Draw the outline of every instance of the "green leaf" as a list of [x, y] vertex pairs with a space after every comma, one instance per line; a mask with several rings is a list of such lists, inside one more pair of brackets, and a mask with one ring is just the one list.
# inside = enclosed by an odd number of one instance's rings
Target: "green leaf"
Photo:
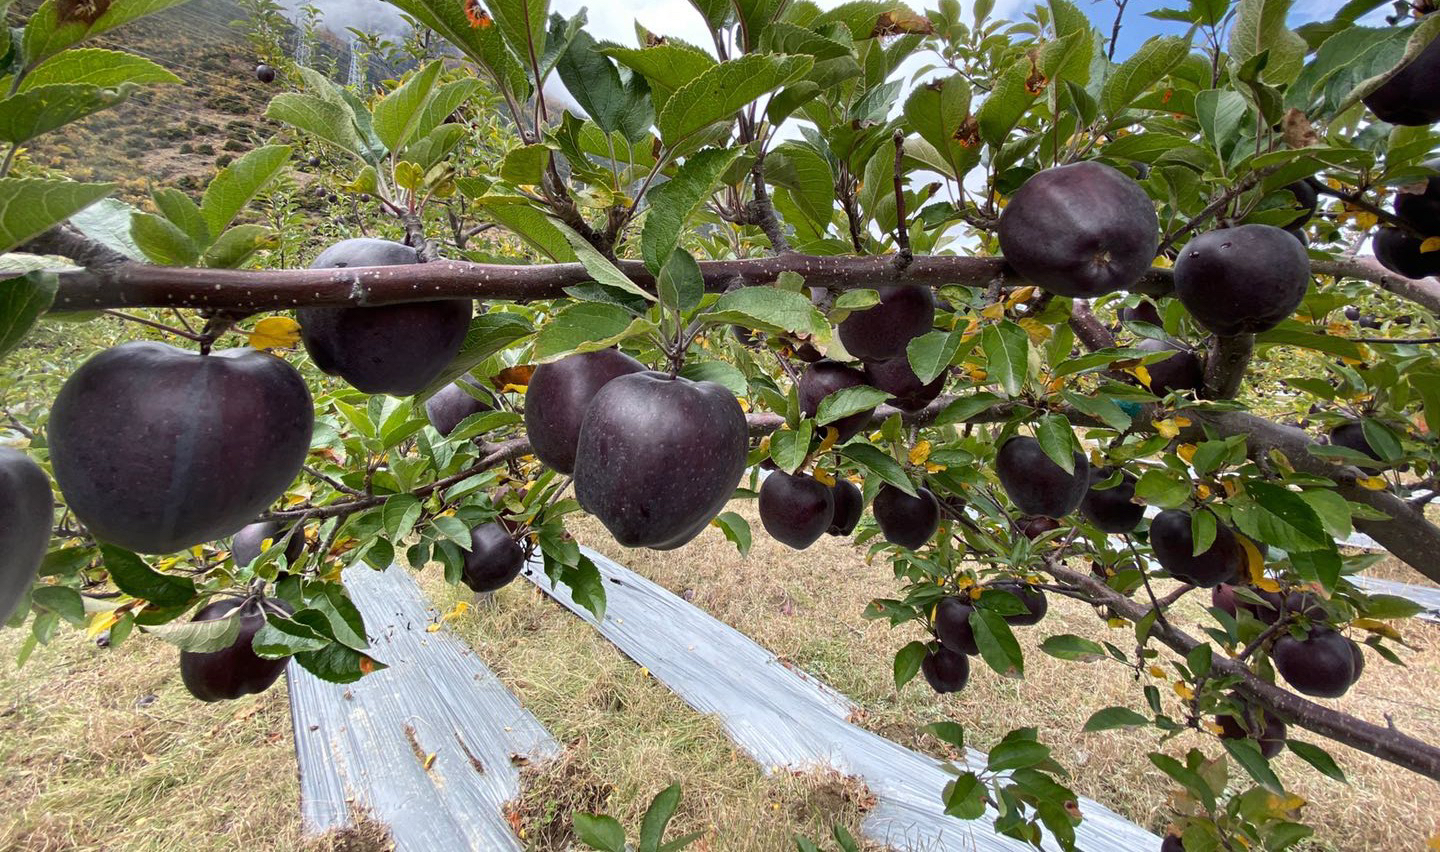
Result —
[[333, 643], [320, 650], [296, 653], [293, 658], [306, 670], [317, 677], [328, 682], [340, 684], [353, 683], [365, 675], [389, 667], [362, 652], [338, 643]]
[[1033, 740], [1005, 740], [995, 746], [988, 754], [987, 767], [990, 771], [995, 772], [1027, 768], [1041, 763], [1049, 758], [1051, 751], [1049, 747]]
[[490, 310], [472, 318], [465, 340], [456, 356], [436, 378], [416, 395], [417, 400], [424, 401], [444, 387], [470, 371], [482, 362], [534, 331], [529, 321], [521, 315], [494, 310]]
[[1257, 513], [1237, 513], [1237, 517], [1243, 517], [1251, 523], [1242, 522], [1242, 530], [1252, 537], [1289, 551], [1303, 551], [1333, 549], [1333, 540], [1327, 535], [1320, 517], [1300, 495], [1281, 486], [1262, 481], [1254, 480], [1245, 483], [1245, 489], [1261, 510]]
[[996, 325], [986, 326], [981, 333], [981, 345], [986, 357], [987, 381], [998, 382], [1007, 395], [1013, 397], [1019, 394], [1028, 375], [1029, 366], [1030, 342], [1028, 334], [1016, 323], [1006, 321]]
[[436, 59], [410, 76], [404, 84], [390, 93], [372, 108], [373, 126], [377, 136], [390, 152], [396, 153], [413, 139], [428, 100], [434, 91], [443, 63]]
[[679, 167], [671, 180], [650, 189], [644, 197], [649, 207], [641, 233], [641, 251], [647, 267], [657, 275], [677, 247], [680, 234], [695, 211], [713, 191], [717, 182], [738, 156], [740, 149], [719, 149], [711, 148], [694, 153]]
[[1239, 0], [1228, 44], [1229, 61], [1232, 69], [1239, 69], [1259, 54], [1268, 52], [1268, 60], [1259, 78], [1266, 83], [1280, 85], [1292, 83], [1300, 72], [1307, 49], [1305, 40], [1286, 27], [1286, 19], [1292, 5], [1292, 0]]
[[215, 652], [233, 645], [239, 635], [242, 620], [236, 608], [220, 618], [201, 621], [176, 622], [148, 627], [145, 632], [152, 634], [183, 651], [199, 653]]
[[1074, 453], [1079, 449], [1078, 442], [1067, 419], [1062, 414], [1048, 414], [1041, 418], [1035, 427], [1035, 436], [1045, 454], [1068, 474], [1074, 474]]
[[781, 430], [771, 434], [770, 447], [770, 456], [778, 468], [785, 473], [794, 473], [802, 464], [808, 454], [814, 431], [812, 421], [804, 420], [796, 430]]
[[[323, 615], [333, 637], [339, 642], [351, 648], [361, 650], [368, 647], [362, 615], [348, 596], [343, 585], [336, 583], [326, 583], [306, 589], [306, 602], [308, 606], [318, 611]], [[384, 570], [404, 570], [398, 568], [388, 569]], [[452, 517], [443, 520], [457, 520]]]
[[1189, 54], [1190, 38], [1174, 36], [1157, 37], [1149, 39], [1131, 56], [1114, 69], [1106, 80], [1101, 92], [1100, 103], [1105, 115], [1114, 117], [1129, 107], [1138, 96], [1161, 80]]
[[266, 118], [293, 126], [297, 129], [317, 137], [366, 162], [375, 163], [355, 124], [355, 115], [348, 107], [313, 94], [291, 93], [282, 93], [271, 100], [265, 112]]
[[104, 6], [93, 4], [92, 8], [104, 8], [103, 13], [93, 17], [83, 12], [87, 7], [72, 0], [45, 0], [29, 19], [24, 32], [24, 54], [30, 63], [38, 62], [84, 40], [104, 33], [129, 22], [181, 4], [187, 0], [116, 0]]
[[287, 145], [270, 145], [249, 152], [220, 171], [210, 183], [201, 201], [200, 208], [212, 236], [218, 236], [261, 189], [282, 171], [291, 155], [292, 149]]
[[961, 775], [945, 789], [945, 814], [961, 819], [970, 820], [978, 819], [985, 814], [987, 806], [987, 788], [974, 772], [967, 772]]
[[111, 183], [97, 184], [58, 180], [0, 178], [0, 253], [7, 252], [65, 220], [69, 216], [89, 206], [110, 193], [116, 185]]
[[944, 373], [953, 362], [963, 340], [963, 334], [954, 332], [932, 331], [912, 339], [907, 345], [907, 356], [910, 366], [922, 384], [928, 384]]
[[58, 288], [58, 279], [55, 273], [47, 270], [38, 270], [0, 282], [0, 359], [16, 348], [51, 305]]
[[324, 635], [300, 619], [305, 619], [316, 622], [324, 622], [324, 615], [317, 610], [305, 609], [289, 619], [272, 612], [267, 614], [267, 620], [252, 640], [252, 648], [258, 656], [267, 659], [282, 659], [298, 653], [317, 651], [327, 647], [332, 641], [328, 636]]
[[199, 258], [199, 246], [183, 231], [169, 220], [158, 215], [136, 211], [132, 215], [131, 236], [148, 259], [156, 264], [172, 266], [194, 266]]
[[704, 282], [702, 273], [695, 259], [685, 250], [676, 248], [657, 278], [657, 289], [661, 302], [682, 314], [687, 313], [697, 307], [704, 293]]
[[1149, 725], [1151, 720], [1147, 717], [1125, 707], [1113, 706], [1094, 712], [1082, 728], [1082, 732], [1093, 732], [1125, 728], [1143, 727]]
[[1106, 652], [1099, 643], [1071, 634], [1049, 636], [1040, 643], [1040, 648], [1044, 653], [1062, 660], [1081, 661], [1089, 661], [1106, 658]]
[[681, 370], [679, 375], [694, 381], [711, 381], [723, 386], [737, 397], [747, 396], [749, 390], [748, 383], [743, 372], [730, 364], [720, 361], [699, 361], [691, 360]]
[[924, 643], [917, 641], [911, 641], [900, 649], [895, 655], [893, 667], [893, 672], [896, 690], [900, 690], [919, 673], [924, 658], [928, 652], [928, 648]]
[[181, 79], [155, 62], [124, 52], [95, 48], [85, 48], [63, 52], [41, 63], [22, 80], [19, 91], [23, 92], [40, 87], [58, 84], [79, 84], [112, 87], [127, 83], [139, 85], [180, 83]]
[[890, 394], [867, 385], [860, 385], [852, 387], [844, 388], [825, 396], [818, 405], [815, 420], [817, 426], [826, 426], [851, 415], [872, 410], [889, 398]]
[[419, 499], [409, 494], [397, 494], [388, 498], [382, 508], [383, 523], [392, 541], [397, 543], [408, 535], [422, 514], [423, 508]]
[[137, 555], [121, 548], [102, 543], [101, 548], [104, 567], [119, 590], [133, 597], [143, 599], [161, 607], [176, 607], [185, 605], [195, 597], [196, 591], [194, 584], [189, 578], [157, 572], [151, 568]]
[[625, 832], [619, 822], [609, 816], [582, 813], [576, 812], [572, 817], [575, 833], [579, 839], [593, 849], [603, 852], [626, 852]]
[[563, 263], [576, 261], [577, 257], [567, 237], [547, 215], [536, 208], [527, 200], [513, 196], [476, 196], [466, 191], [466, 178], [456, 182], [464, 193], [477, 204], [481, 216], [515, 234], [537, 251], [547, 256], [552, 262]]
[[35, 605], [56, 614], [74, 626], [85, 626], [88, 620], [85, 608], [85, 602], [79, 592], [67, 586], [38, 584], [31, 589], [31, 599]]
[[779, 146], [765, 158], [765, 176], [772, 184], [788, 189], [796, 207], [816, 232], [824, 232], [829, 225], [835, 208], [835, 183], [830, 163], [811, 146], [797, 142], [788, 142]]
[[639, 74], [630, 74], [624, 80], [612, 60], [598, 49], [599, 45], [590, 34], [582, 30], [575, 37], [556, 65], [556, 70], [566, 88], [600, 129], [608, 134], [619, 130], [628, 140], [637, 140], [648, 136], [654, 115], [645, 78]]
[[580, 235], [568, 226], [552, 218], [555, 227], [564, 235], [580, 262], [597, 283], [639, 296], [651, 302], [656, 301], [656, 297], [638, 286]]
[[714, 324], [736, 324], [747, 328], [774, 333], [799, 332], [825, 340], [831, 331], [828, 321], [811, 302], [808, 295], [772, 287], [755, 286], [742, 288], [723, 294], [708, 312], [701, 315], [700, 320]]
[[814, 59], [807, 56], [785, 56], [749, 55], [715, 65], [674, 92], [660, 111], [656, 122], [662, 139], [667, 146], [674, 149], [701, 130], [716, 122], [733, 118], [739, 110], [761, 96], [776, 89], [810, 69]]
[[1237, 136], [1247, 110], [1246, 101], [1242, 95], [1232, 90], [1210, 89], [1197, 93], [1195, 100], [1196, 115], [1206, 139], [1216, 151], [1220, 151]]
[[1286, 746], [1295, 754], [1326, 776], [1342, 783], [1348, 783], [1345, 774], [1336, 763], [1331, 755], [1322, 748], [1306, 742], [1293, 739], [1286, 739]]
[[555, 360], [571, 353], [593, 351], [609, 347], [654, 325], [647, 320], [635, 318], [630, 312], [616, 305], [592, 302], [578, 302], [567, 306], [538, 334], [535, 342], [534, 359], [541, 363]]
[[933, 425], [938, 426], [950, 425], [969, 422], [991, 408], [1003, 402], [1002, 398], [990, 392], [981, 391], [963, 397], [959, 397], [950, 403], [941, 411]]
[[874, 476], [912, 496], [916, 496], [915, 488], [898, 462], [882, 450], [871, 444], [860, 442], [852, 442], [840, 447], [840, 454], [863, 467]]
[[1352, 516], [1348, 501], [1336, 492], [1324, 489], [1314, 489], [1301, 492], [1300, 496], [1305, 501], [1321, 520], [1327, 534], [1338, 539], [1348, 538], [1353, 531]]
[[752, 544], [752, 531], [745, 518], [734, 512], [727, 511], [720, 514], [714, 521], [729, 541], [736, 545], [737, 550], [742, 557], [747, 556]]
[[157, 208], [163, 216], [185, 233], [198, 246], [208, 246], [212, 240], [212, 236], [198, 206], [188, 195], [176, 188], [168, 187], [152, 190], [152, 198]]
[[1034, 101], [1035, 95], [1026, 90], [1026, 82], [1031, 72], [1032, 64], [1022, 56], [1014, 62], [998, 76], [993, 90], [981, 103], [976, 115], [981, 136], [985, 143], [994, 148], [1000, 148], [1005, 139]]
[[508, 46], [527, 68], [532, 64], [538, 64], [538, 59], [545, 53], [546, 35], [546, 23], [548, 16], [548, 0], [490, 0], [488, 5], [494, 14], [497, 25]]
[[201, 259], [204, 266], [208, 268], [232, 269], [242, 267], [258, 250], [274, 248], [278, 245], [277, 233], [271, 228], [260, 224], [246, 223], [226, 229], [205, 252]]
[[965, 748], [964, 730], [963, 726], [957, 722], [943, 721], [922, 726], [921, 730], [953, 746], [957, 749]]
[[1182, 474], [1171, 469], [1152, 468], [1145, 471], [1137, 482], [1134, 494], [1146, 503], [1163, 508], [1178, 508], [1186, 503], [1191, 493], [1191, 482]]
[[1226, 750], [1251, 776], [1254, 780], [1273, 793], [1279, 794], [1284, 792], [1283, 786], [1254, 741], [1249, 739], [1236, 739], [1222, 738], [1221, 742]]
[[551, 155], [550, 149], [541, 143], [517, 147], [506, 154], [500, 165], [500, 175], [503, 180], [516, 185], [537, 185], [541, 183]]
[[577, 565], [565, 567], [561, 572], [560, 581], [570, 588], [572, 599], [590, 612], [597, 621], [603, 620], [606, 608], [606, 597], [603, 580], [596, 565], [587, 557], [582, 554]]
[[673, 41], [669, 43], [643, 48], [610, 47], [599, 51], [640, 74], [649, 87], [655, 110], [660, 111], [674, 93], [709, 69], [717, 66], [716, 60], [706, 52], [694, 46]]
[[658, 852], [665, 830], [678, 807], [681, 795], [681, 785], [675, 783], [664, 789], [653, 798], [643, 818], [639, 841], [639, 852]]
[[1023, 654], [1010, 626], [999, 613], [988, 609], [977, 608], [971, 613], [969, 621], [982, 658], [991, 669], [1005, 677], [1018, 678], [1024, 675]]

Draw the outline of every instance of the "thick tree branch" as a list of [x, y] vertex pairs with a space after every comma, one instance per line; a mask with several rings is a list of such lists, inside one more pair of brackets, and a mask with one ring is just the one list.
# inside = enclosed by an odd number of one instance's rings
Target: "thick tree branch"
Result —
[[1430, 278], [1420, 280], [1404, 278], [1383, 268], [1372, 258], [1352, 257], [1312, 262], [1311, 267], [1314, 273], [1339, 277], [1359, 278], [1375, 284], [1387, 291], [1418, 304], [1440, 316], [1440, 279]]
[[1204, 398], [1215, 400], [1233, 399], [1238, 393], [1254, 350], [1254, 334], [1242, 334], [1234, 336], [1212, 335], [1205, 363], [1204, 381], [1201, 393]]
[[771, 244], [772, 250], [777, 254], [789, 252], [791, 248], [786, 237], [767, 190], [764, 175], [764, 155], [758, 156], [751, 170], [754, 197], [747, 207], [747, 221], [760, 227]]
[[1086, 348], [1092, 351], [1114, 347], [1116, 342], [1112, 334], [1094, 314], [1087, 300], [1077, 299], [1072, 302], [1070, 325], [1076, 336]]
[[[1440, 780], [1440, 749], [1387, 726], [1383, 727], [1323, 706], [1262, 680], [1241, 663], [1218, 654], [1213, 657], [1212, 674], [1240, 678], [1236, 688], [1249, 702], [1293, 724], [1435, 780]], [[1123, 617], [1138, 622], [1150, 609], [1119, 594], [1087, 574], [1071, 570], [1052, 560], [1045, 569], [1058, 580], [1084, 590], [1097, 604], [1107, 606]], [[1171, 624], [1156, 621], [1150, 635], [1183, 657], [1200, 643]]]
[[64, 222], [35, 237], [18, 247], [17, 251], [41, 255], [55, 255], [69, 258], [81, 266], [103, 273], [130, 263], [129, 258], [90, 238], [68, 222]]
[[[363, 306], [462, 297], [524, 301], [565, 297], [565, 288], [594, 280], [581, 264], [524, 265], [484, 264], [441, 259], [424, 265], [334, 269], [272, 270], [222, 270], [155, 266], [128, 261], [109, 268], [60, 272], [60, 287], [51, 310], [59, 312], [142, 307], [180, 307], [254, 313], [305, 306]], [[770, 285], [786, 270], [803, 275], [810, 286], [839, 290], [873, 287], [880, 282], [899, 281], [932, 286], [954, 285], [984, 287], [997, 280], [1017, 286], [1023, 283], [1001, 259], [954, 256], [918, 256], [902, 270], [889, 257], [817, 256], [787, 253], [773, 257], [700, 262], [707, 291], [722, 292], [737, 281], [743, 286]], [[1143, 293], [1168, 292], [1171, 283], [1168, 270], [1154, 268], [1134, 288]], [[653, 289], [654, 280], [641, 261], [621, 260], [616, 263], [636, 284]]]

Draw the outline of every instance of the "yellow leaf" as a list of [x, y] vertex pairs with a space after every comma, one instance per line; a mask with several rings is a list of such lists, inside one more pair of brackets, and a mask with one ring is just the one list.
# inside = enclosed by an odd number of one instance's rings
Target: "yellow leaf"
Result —
[[1435, 850], [1435, 852], [1440, 852], [1440, 832], [1435, 833], [1437, 834], [1431, 836], [1427, 841], [1426, 848], [1430, 850]]
[[1004, 317], [1005, 307], [1003, 303], [998, 302], [985, 307], [980, 313], [985, 319], [998, 320]]
[[429, 771], [433, 765], [436, 759], [436, 753], [428, 753], [423, 762], [423, 766], [426, 771]]
[[1174, 439], [1179, 433], [1179, 427], [1175, 419], [1166, 419], [1164, 420], [1152, 421], [1158, 433], [1162, 436], [1168, 439]]
[[1164, 268], [1169, 268], [1173, 266], [1173, 262], [1168, 256], [1161, 255], [1152, 262], [1152, 265]]
[[1420, 249], [1420, 253], [1427, 253], [1440, 251], [1440, 236], [1429, 237], [1422, 241]]
[[1388, 484], [1384, 478], [1380, 476], [1361, 477], [1356, 480], [1358, 485], [1369, 490], [1376, 491], [1385, 490]]
[[1201, 724], [1208, 731], [1218, 736], [1223, 734], [1225, 730], [1221, 725], [1212, 721], [1206, 721]]
[[1148, 671], [1153, 677], [1162, 679], [1166, 677], [1166, 672], [1161, 667], [1152, 665], [1153, 666], [1148, 667]]
[[930, 455], [932, 446], [930, 441], [926, 440], [922, 440], [913, 446], [909, 452], [909, 462], [913, 465], [922, 465], [927, 461]]
[[1118, 618], [1111, 618], [1107, 620], [1107, 626], [1114, 628], [1124, 628], [1130, 625], [1126, 619], [1116, 617]]
[[981, 596], [983, 592], [983, 587], [976, 585], [974, 585], [969, 588], [968, 593], [973, 600], [978, 600]]
[[1178, 446], [1176, 450], [1177, 455], [1187, 463], [1191, 463], [1198, 448], [1195, 444], [1186, 443]]
[[827, 452], [838, 442], [839, 437], [839, 433], [837, 428], [833, 426], [826, 426], [825, 436], [816, 452], [819, 454]]
[[1273, 579], [1262, 576], [1256, 577], [1252, 568], [1252, 584], [1257, 588], [1270, 593], [1277, 593], [1281, 591], [1280, 585]]
[[1183, 699], [1188, 701], [1194, 699], [1194, 692], [1187, 684], [1182, 681], [1177, 681], [1173, 686], [1174, 692]]
[[1221, 483], [1228, 497], [1234, 497], [1239, 493], [1240, 487], [1238, 480], [1233, 477], [1223, 480]]
[[1018, 324], [1025, 330], [1033, 343], [1042, 344], [1048, 341], [1053, 336], [1053, 328], [1037, 319], [1028, 317], [1020, 320]]
[[1177, 415], [1174, 419], [1175, 423], [1182, 428], [1188, 427], [1192, 425], [1192, 421], [1188, 418], [1182, 415]]
[[983, 382], [988, 376], [987, 371], [977, 368], [969, 368], [968, 375], [971, 380], [977, 382]]
[[1359, 618], [1350, 623], [1355, 627], [1398, 641], [1402, 641], [1402, 636], [1395, 628], [1384, 622], [1368, 618]]
[[1200, 482], [1195, 488], [1195, 493], [1198, 499], [1203, 500], [1207, 499], [1212, 495], [1212, 490], [1209, 485]]
[[87, 638], [93, 639], [118, 622], [119, 616], [116, 611], [110, 611], [98, 612], [93, 615], [87, 630]]
[[744, 412], [749, 413], [750, 411], [750, 404], [747, 397], [738, 397], [737, 401]]
[[835, 483], [835, 476], [822, 468], [817, 467], [814, 472], [814, 478], [818, 481], [827, 486], [833, 486]]
[[938, 473], [947, 469], [945, 465], [927, 462], [925, 465], [925, 469], [927, 473]]
[[292, 318], [283, 316], [271, 316], [258, 321], [248, 336], [248, 342], [251, 347], [260, 350], [283, 349], [292, 348], [299, 343], [301, 328], [298, 322]]
[[1036, 291], [1035, 287], [1027, 285], [1018, 288], [1009, 295], [1005, 302], [1008, 307], [1012, 307], [1019, 304], [1027, 301], [1035, 295]]
[[[1152, 379], [1147, 368], [1141, 364], [1129, 370], [1148, 390], [1151, 386]], [[1166, 437], [1173, 437], [1172, 434]]]

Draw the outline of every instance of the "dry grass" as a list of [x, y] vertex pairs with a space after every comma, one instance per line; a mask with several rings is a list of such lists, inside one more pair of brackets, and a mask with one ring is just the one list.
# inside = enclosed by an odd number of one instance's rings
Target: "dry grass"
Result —
[[[867, 622], [859, 616], [869, 598], [895, 595], [898, 588], [887, 564], [865, 565], [861, 549], [828, 537], [801, 554], [765, 537], [751, 503], [737, 502], [730, 507], [746, 516], [757, 534], [749, 558], [742, 560], [714, 529], [684, 549], [665, 553], [620, 548], [593, 522], [576, 530], [581, 540], [680, 594], [787, 659], [816, 674], [857, 701], [865, 711], [864, 724], [905, 745], [939, 754], [940, 743], [919, 732], [920, 726], [945, 717], [964, 724], [970, 744], [985, 749], [1012, 728], [1033, 724], [1071, 772], [1076, 790], [1155, 830], [1164, 827], [1171, 782], [1150, 765], [1144, 754], [1155, 747], [1155, 737], [1141, 732], [1078, 733], [1084, 719], [1100, 708], [1120, 703], [1143, 710], [1141, 693], [1130, 671], [1118, 665], [1065, 663], [1045, 656], [1035, 646], [1047, 635], [1070, 632], [1093, 636], [1100, 624], [1087, 606], [1052, 596], [1050, 614], [1041, 626], [1017, 631], [1027, 654], [1025, 680], [1003, 680], [982, 666], [975, 670], [969, 687], [957, 696], [937, 697], [919, 680], [897, 696], [890, 671], [894, 650], [921, 633], [917, 626], [892, 631], [884, 622]], [[1326, 745], [1350, 777], [1349, 786], [1327, 780], [1288, 753], [1277, 761], [1278, 770], [1309, 803], [1304, 816], [1318, 829], [1318, 849], [1381, 850], [1419, 849], [1440, 826], [1440, 785], [1357, 752], [1299, 731], [1299, 738]], [[1433, 743], [1440, 737], [1440, 628], [1416, 623], [1405, 634], [1416, 650], [1402, 654], [1409, 667], [1400, 670], [1370, 653], [1366, 675], [1346, 697], [1329, 704], [1381, 724], [1388, 715], [1400, 729]], [[1198, 733], [1165, 744], [1164, 750], [1178, 755], [1193, 745], [1215, 749]], [[1204, 618], [1198, 602], [1186, 601], [1177, 619], [1192, 626]], [[1123, 648], [1134, 644], [1129, 628], [1111, 631], [1110, 639]]]
[[[855, 833], [870, 798], [852, 782], [828, 772], [766, 774], [731, 744], [717, 720], [697, 714], [578, 619], [523, 580], [499, 592], [493, 606], [479, 606], [450, 624], [568, 749], [558, 761], [526, 768], [527, 791], [508, 811], [521, 836], [536, 849], [569, 849], [571, 812], [599, 809], [622, 821], [633, 835], [651, 798], [673, 781], [683, 784], [683, 796], [670, 836], [702, 831], [696, 850], [775, 850], [793, 848], [791, 837], [797, 832], [813, 838], [827, 837], [837, 821]], [[448, 587], [433, 567], [422, 575], [422, 584], [442, 610], [470, 593]]]

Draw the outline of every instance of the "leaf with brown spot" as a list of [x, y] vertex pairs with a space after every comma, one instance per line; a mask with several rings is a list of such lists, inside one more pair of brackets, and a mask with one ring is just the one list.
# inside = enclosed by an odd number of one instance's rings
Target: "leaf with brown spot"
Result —
[[501, 371], [489, 379], [490, 383], [498, 390], [503, 390], [507, 387], [527, 387], [536, 368], [533, 364], [512, 366]]
[[92, 25], [103, 15], [108, 11], [111, 5], [111, 0], [59, 0], [56, 7], [57, 21], [62, 24], [80, 21], [87, 25]]

